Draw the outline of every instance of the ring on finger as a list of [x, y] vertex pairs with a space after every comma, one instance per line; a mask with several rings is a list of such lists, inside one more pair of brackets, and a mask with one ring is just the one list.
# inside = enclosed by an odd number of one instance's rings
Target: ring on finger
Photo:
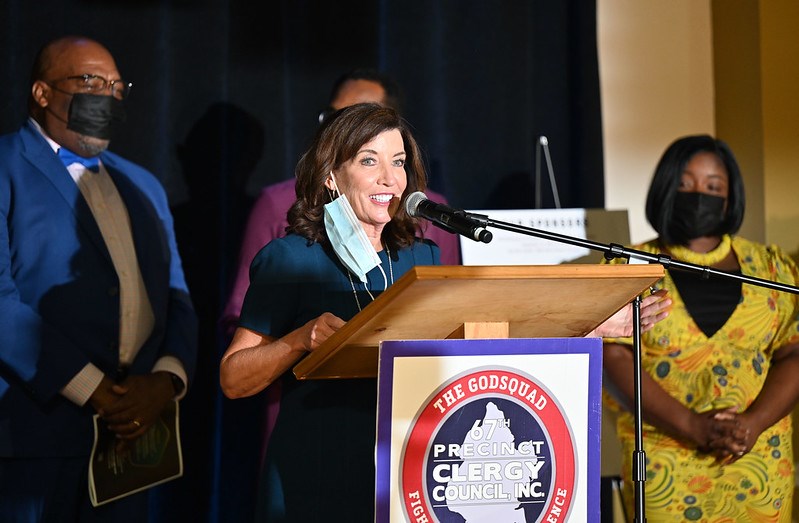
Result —
[[141, 422], [137, 419], [133, 419], [132, 422], [137, 428], [140, 428], [141, 426]]

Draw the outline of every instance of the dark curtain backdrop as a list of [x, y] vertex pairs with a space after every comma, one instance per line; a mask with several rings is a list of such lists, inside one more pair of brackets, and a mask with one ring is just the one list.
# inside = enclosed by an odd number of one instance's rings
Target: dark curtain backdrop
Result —
[[[67, 34], [82, 34], [99, 40], [110, 49], [124, 78], [135, 83], [128, 105], [128, 121], [110, 148], [152, 170], [165, 184], [173, 208], [185, 270], [202, 325], [197, 381], [182, 405], [185, 477], [158, 490], [154, 521], [250, 521], [252, 486], [258, 468], [261, 398], [233, 402], [221, 399], [218, 390], [218, 359], [226, 343], [215, 327], [249, 207], [261, 186], [287, 178], [317, 126], [317, 113], [325, 107], [333, 80], [353, 67], [375, 67], [392, 75], [403, 88], [402, 108], [425, 152], [433, 188], [445, 194], [453, 206], [473, 209], [532, 207], [536, 138], [548, 136], [561, 203], [565, 207], [604, 207], [595, 2], [583, 0], [390, 0], [368, 1], [292, 0], [252, 2], [240, 0], [1, 0], [0, 133], [15, 131], [25, 120], [29, 72], [35, 52], [45, 41]], [[553, 207], [548, 178], [544, 176], [543, 207]], [[324, 478], [308, 478], [324, 488]]]

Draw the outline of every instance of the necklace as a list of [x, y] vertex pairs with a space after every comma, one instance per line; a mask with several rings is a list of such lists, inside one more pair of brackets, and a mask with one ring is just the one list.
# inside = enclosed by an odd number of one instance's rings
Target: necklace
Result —
[[[348, 277], [356, 303], [359, 313], [362, 309], [352, 277], [351, 272], [347, 270]], [[390, 278], [390, 283], [394, 284], [393, 266], [391, 258], [391, 254], [390, 250], [386, 245], [386, 253], [388, 261]], [[364, 284], [365, 290], [369, 295], [373, 302], [374, 298], [369, 289], [367, 284]], [[384, 277], [385, 279], [385, 272]]]
[[719, 245], [712, 250], [706, 253], [698, 253], [684, 246], [678, 245], [673, 245], [668, 247], [669, 252], [677, 259], [690, 263], [698, 265], [712, 266], [724, 260], [731, 253], [731, 239], [730, 235], [726, 234], [721, 237]]

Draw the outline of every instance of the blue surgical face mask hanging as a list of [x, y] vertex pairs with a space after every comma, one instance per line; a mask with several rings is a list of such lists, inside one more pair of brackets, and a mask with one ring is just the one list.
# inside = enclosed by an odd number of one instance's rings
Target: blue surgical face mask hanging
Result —
[[376, 267], [380, 267], [385, 282], [384, 289], [387, 288], [387, 280], [379, 257], [356, 216], [346, 196], [340, 192], [332, 172], [330, 174], [335, 186], [335, 192], [339, 196], [324, 206], [324, 223], [328, 238], [335, 253], [343, 265], [363, 283], [367, 285], [367, 273]]

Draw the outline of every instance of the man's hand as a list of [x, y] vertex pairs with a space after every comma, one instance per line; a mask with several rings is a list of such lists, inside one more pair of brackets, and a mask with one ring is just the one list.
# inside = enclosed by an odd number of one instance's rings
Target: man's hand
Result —
[[109, 409], [111, 409], [121, 398], [123, 396], [114, 390], [115, 383], [105, 375], [101, 382], [89, 399], [89, 403], [102, 418]]
[[119, 395], [119, 399], [112, 405], [104, 409], [103, 419], [108, 423], [109, 429], [116, 433], [119, 438], [125, 440], [133, 440], [144, 434], [147, 430], [159, 417], [165, 407], [174, 397], [174, 389], [169, 372], [156, 372], [151, 374], [130, 376], [121, 383], [113, 385], [112, 392]]

